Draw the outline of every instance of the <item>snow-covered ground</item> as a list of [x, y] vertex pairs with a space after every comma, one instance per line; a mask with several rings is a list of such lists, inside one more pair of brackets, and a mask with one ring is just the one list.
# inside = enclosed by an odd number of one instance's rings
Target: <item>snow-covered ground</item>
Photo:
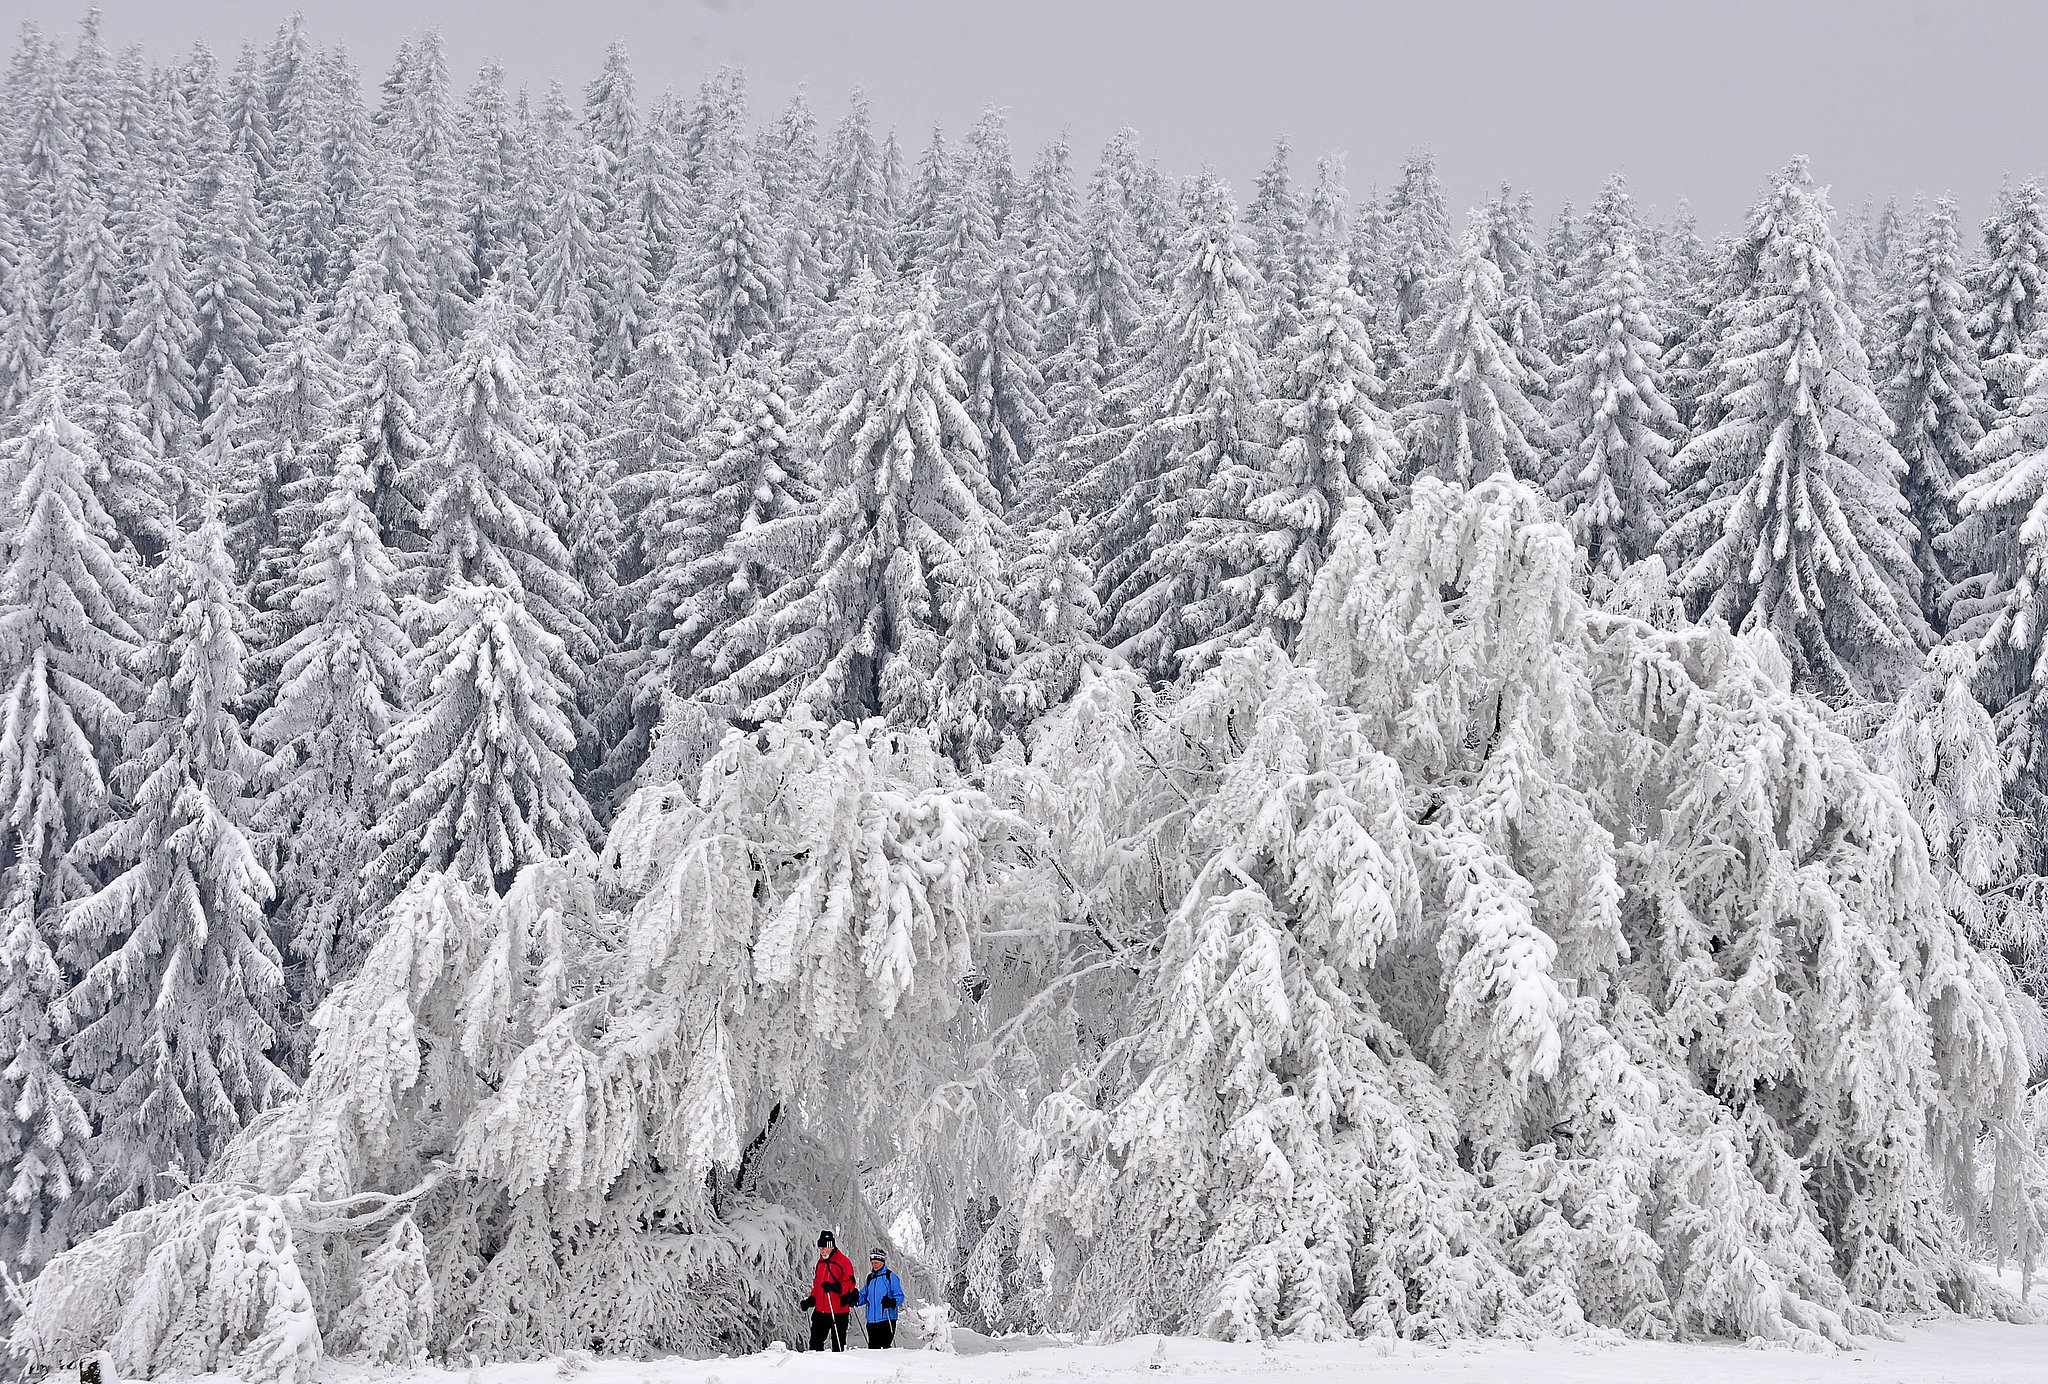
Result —
[[[1118, 1380], [1153, 1377], [1182, 1384], [1244, 1379], [1339, 1380], [1368, 1376], [1375, 1384], [1492, 1384], [1925, 1384], [2039, 1384], [2048, 1379], [2048, 1327], [1939, 1318], [1898, 1327], [1901, 1338], [1827, 1356], [1749, 1349], [1732, 1342], [1670, 1344], [1636, 1341], [1459, 1342], [1440, 1347], [1409, 1343], [1351, 1342], [1320, 1344], [1237, 1345], [1199, 1339], [1143, 1337], [1111, 1345], [1070, 1345], [1040, 1337], [992, 1341], [961, 1332], [959, 1355], [902, 1348], [885, 1355], [859, 1350], [840, 1355], [771, 1351], [733, 1359], [599, 1360], [567, 1372], [580, 1384], [927, 1384], [1009, 1384], [1013, 1381]], [[487, 1367], [474, 1373], [425, 1369], [410, 1376], [407, 1384], [559, 1384], [565, 1372], [560, 1361], [540, 1361]], [[335, 1384], [362, 1384], [368, 1375], [332, 1362], [321, 1373]]]

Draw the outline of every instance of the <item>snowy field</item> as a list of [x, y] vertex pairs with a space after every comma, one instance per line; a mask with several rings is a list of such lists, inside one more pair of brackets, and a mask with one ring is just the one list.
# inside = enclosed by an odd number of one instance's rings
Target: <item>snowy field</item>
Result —
[[[1829, 1356], [1753, 1350], [1731, 1342], [1597, 1342], [1550, 1339], [1531, 1343], [1464, 1341], [1438, 1347], [1405, 1342], [1239, 1345], [1198, 1339], [1142, 1337], [1112, 1345], [1075, 1346], [1044, 1338], [990, 1340], [959, 1333], [960, 1355], [898, 1349], [885, 1358], [858, 1349], [839, 1356], [771, 1351], [730, 1360], [597, 1361], [574, 1377], [582, 1384], [788, 1384], [797, 1379], [835, 1384], [1007, 1384], [1011, 1381], [1116, 1380], [1154, 1375], [1184, 1384], [1258, 1376], [1296, 1380], [1448, 1381], [1478, 1384], [1722, 1384], [2039, 1384], [2048, 1377], [2048, 1327], [1938, 1318], [1899, 1328], [1900, 1338]], [[474, 1374], [427, 1368], [408, 1376], [413, 1384], [554, 1384], [563, 1377], [559, 1361], [496, 1365]], [[352, 1384], [375, 1377], [358, 1367], [329, 1362], [321, 1380]]]

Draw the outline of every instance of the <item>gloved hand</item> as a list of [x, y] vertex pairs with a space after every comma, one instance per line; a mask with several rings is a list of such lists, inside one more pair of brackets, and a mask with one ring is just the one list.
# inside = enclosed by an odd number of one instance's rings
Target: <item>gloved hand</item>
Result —
[[812, 1295], [807, 1295], [800, 1301], [800, 1307], [805, 1310], [813, 1310], [815, 1307], [815, 1299]]
[[881, 1305], [885, 1310], [895, 1310], [899, 1305], [898, 1301], [894, 1295], [886, 1295], [882, 1298]]

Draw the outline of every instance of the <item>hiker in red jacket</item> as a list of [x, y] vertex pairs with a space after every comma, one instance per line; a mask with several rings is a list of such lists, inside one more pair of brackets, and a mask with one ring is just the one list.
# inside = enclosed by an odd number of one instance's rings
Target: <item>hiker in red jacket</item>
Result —
[[837, 1249], [834, 1234], [828, 1230], [820, 1232], [817, 1243], [818, 1253], [811, 1294], [802, 1299], [800, 1306], [811, 1311], [810, 1350], [823, 1350], [828, 1340], [834, 1352], [845, 1350], [849, 1309], [860, 1304], [862, 1299], [851, 1262]]

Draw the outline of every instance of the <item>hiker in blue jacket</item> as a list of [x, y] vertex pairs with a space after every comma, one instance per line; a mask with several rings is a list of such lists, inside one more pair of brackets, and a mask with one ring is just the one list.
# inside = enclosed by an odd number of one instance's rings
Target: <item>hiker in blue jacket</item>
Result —
[[903, 1305], [904, 1291], [899, 1277], [888, 1267], [884, 1250], [878, 1247], [871, 1251], [870, 1270], [861, 1291], [861, 1300], [864, 1304], [868, 1346], [872, 1349], [887, 1349], [892, 1345], [899, 1313]]

